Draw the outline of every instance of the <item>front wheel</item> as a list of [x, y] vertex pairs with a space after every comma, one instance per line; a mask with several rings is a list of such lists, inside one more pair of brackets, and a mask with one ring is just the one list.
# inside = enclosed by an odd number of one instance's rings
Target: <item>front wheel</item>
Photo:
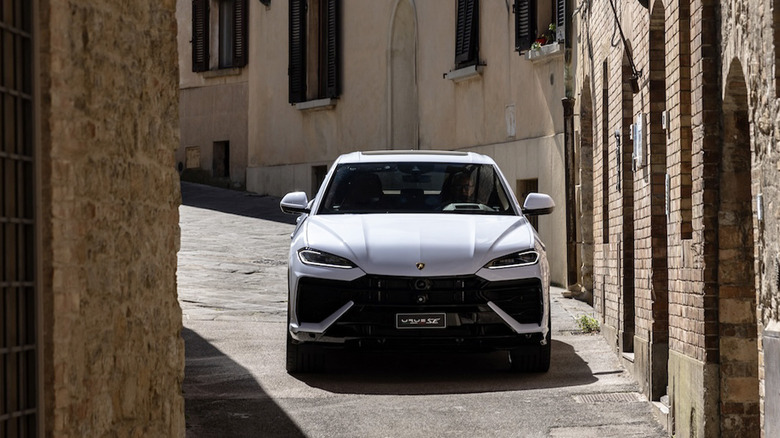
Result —
[[543, 373], [549, 370], [551, 359], [551, 344], [549, 340], [545, 345], [535, 345], [520, 347], [509, 351], [510, 369], [514, 372], [534, 372]]
[[545, 345], [529, 345], [516, 348], [509, 351], [510, 370], [514, 372], [528, 372], [543, 373], [548, 371], [551, 363], [551, 324], [549, 316], [548, 318], [548, 331]]
[[296, 343], [288, 331], [287, 335], [286, 356], [286, 369], [289, 374], [300, 373], [310, 373], [321, 372], [324, 368], [324, 358], [320, 347], [316, 345], [308, 345], [304, 343]]

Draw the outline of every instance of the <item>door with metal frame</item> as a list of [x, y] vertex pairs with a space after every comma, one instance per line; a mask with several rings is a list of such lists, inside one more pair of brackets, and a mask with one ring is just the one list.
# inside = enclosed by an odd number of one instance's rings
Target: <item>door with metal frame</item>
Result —
[[36, 307], [35, 182], [33, 127], [33, 19], [32, 2], [28, 0], [4, 0], [0, 6], [0, 436], [36, 436], [38, 423]]

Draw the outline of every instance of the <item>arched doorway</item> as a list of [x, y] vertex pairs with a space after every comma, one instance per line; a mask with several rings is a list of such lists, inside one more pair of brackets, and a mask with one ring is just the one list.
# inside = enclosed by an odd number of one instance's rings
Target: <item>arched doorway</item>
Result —
[[590, 77], [586, 76], [582, 83], [582, 89], [580, 97], [580, 108], [579, 141], [577, 147], [577, 154], [579, 167], [578, 180], [578, 201], [577, 227], [578, 233], [577, 237], [578, 255], [578, 282], [584, 292], [584, 298], [592, 305], [594, 251], [593, 222], [594, 195], [593, 170], [594, 160], [593, 139], [594, 135], [593, 128], [593, 105], [591, 89], [592, 85]]
[[720, 379], [720, 401], [721, 437], [758, 436], [760, 430], [758, 360], [754, 251], [751, 182], [751, 143], [750, 139], [747, 89], [741, 63], [735, 59], [731, 64], [725, 86], [723, 104], [723, 138], [721, 157], [718, 173], [719, 202], [717, 231], [718, 253], [718, 323]]
[[399, 0], [396, 4], [392, 20], [390, 40], [389, 63], [389, 137], [388, 149], [418, 149], [418, 110], [416, 76], [416, 19], [414, 7], [410, 0]]

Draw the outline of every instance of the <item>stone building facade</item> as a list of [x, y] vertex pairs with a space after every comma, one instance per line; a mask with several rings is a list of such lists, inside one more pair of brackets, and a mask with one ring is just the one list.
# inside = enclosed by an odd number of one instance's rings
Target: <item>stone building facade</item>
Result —
[[183, 399], [181, 393], [184, 363], [181, 314], [176, 292], [179, 186], [173, 155], [179, 143], [175, 1], [61, 0], [6, 0], [0, 7], [0, 67], [2, 142], [0, 150], [0, 304], [0, 436], [184, 436]]
[[[296, 189], [314, 195], [330, 164], [339, 154], [359, 150], [392, 149], [449, 149], [482, 152], [496, 159], [519, 195], [538, 190], [552, 195], [558, 207], [553, 215], [540, 219], [539, 230], [548, 247], [554, 283], [567, 285], [567, 236], [557, 231], [564, 229], [567, 198], [564, 185], [565, 158], [562, 98], [565, 90], [564, 45], [563, 0], [453, 0], [432, 2], [411, 0], [343, 0], [227, 1], [245, 10], [248, 30], [244, 40], [247, 57], [242, 67], [222, 66], [214, 59], [199, 69], [196, 46], [199, 23], [211, 23], [209, 47], [218, 51], [214, 38], [228, 39], [219, 17], [225, 0], [178, 1], [182, 99], [181, 115], [182, 143], [176, 157], [182, 168], [197, 168], [210, 173], [215, 168], [212, 150], [230, 134], [238, 137], [230, 140], [231, 179], [244, 181], [248, 191], [279, 196]], [[199, 3], [211, 12], [208, 19], [198, 17]], [[531, 48], [537, 37], [541, 37], [536, 51]]]
[[780, 58], [780, 37], [777, 33], [780, 9], [774, 0], [593, 0], [580, 3], [573, 16], [577, 35], [575, 53], [577, 76], [575, 130], [583, 152], [592, 151], [594, 262], [594, 309], [601, 319], [604, 334], [662, 413], [667, 413], [669, 434], [676, 436], [776, 436], [780, 431], [780, 347], [778, 343], [780, 211], [777, 204], [780, 165], [775, 135], [779, 128], [777, 63]]

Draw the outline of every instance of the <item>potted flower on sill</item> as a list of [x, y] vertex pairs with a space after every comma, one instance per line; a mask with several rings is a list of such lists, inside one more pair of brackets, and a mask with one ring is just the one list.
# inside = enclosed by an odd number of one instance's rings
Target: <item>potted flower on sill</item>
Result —
[[556, 26], [554, 23], [550, 23], [547, 32], [538, 36], [537, 38], [531, 46], [531, 50], [539, 51], [543, 45], [551, 44], [555, 42], [555, 34]]

